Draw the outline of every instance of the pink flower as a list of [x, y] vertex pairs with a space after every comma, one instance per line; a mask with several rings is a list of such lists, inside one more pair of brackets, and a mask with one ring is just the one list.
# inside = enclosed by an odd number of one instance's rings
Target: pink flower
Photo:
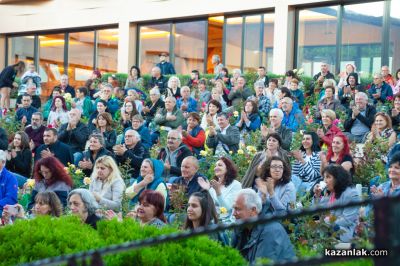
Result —
[[387, 96], [386, 100], [389, 101], [393, 101], [394, 97], [393, 99], [393, 96]]
[[313, 123], [313, 118], [309, 118], [308, 121], [309, 124]]
[[332, 125], [336, 125], [335, 126], [339, 124], [340, 122], [340, 120], [339, 119], [335, 119], [332, 123], [334, 124]]

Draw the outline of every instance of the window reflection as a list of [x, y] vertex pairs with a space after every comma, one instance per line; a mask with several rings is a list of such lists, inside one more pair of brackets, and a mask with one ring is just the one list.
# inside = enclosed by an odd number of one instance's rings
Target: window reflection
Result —
[[242, 39], [243, 21], [242, 17], [235, 17], [233, 18], [228, 18], [226, 22], [226, 29], [225, 52], [225, 63], [226, 67], [230, 70], [241, 67], [241, 59]]
[[118, 33], [119, 33], [118, 29], [106, 29], [97, 31], [98, 37], [97, 65], [101, 72], [117, 72], [118, 44], [119, 37]]
[[266, 68], [267, 72], [272, 72], [273, 68], [273, 55], [274, 33], [274, 26], [275, 14], [271, 13], [267, 13], [269, 14], [264, 14], [264, 32], [263, 51], [263, 56], [262, 63]]
[[214, 73], [214, 66], [212, 63], [212, 57], [214, 54], [219, 55], [222, 60], [223, 32], [224, 18], [223, 16], [219, 16], [217, 17], [210, 17], [208, 20], [208, 36], [207, 41], [208, 39], [207, 48], [207, 73], [212, 74]]
[[400, 65], [400, 12], [399, 14], [400, 6], [400, 1], [391, 1], [391, 14], [390, 23], [389, 56], [389, 65], [391, 70], [392, 68], [392, 72], [394, 75]]
[[244, 68], [243, 66], [244, 71], [256, 71], [260, 63], [260, 49], [261, 15], [254, 16], [246, 16], [245, 21], [245, 26], [244, 49]]
[[[68, 70], [68, 74], [70, 77], [70, 84], [72, 81], [85, 81], [90, 78], [93, 69], [94, 39], [94, 31], [87, 32], [69, 33], [68, 53], [69, 59], [68, 58], [69, 65]], [[73, 83], [72, 86], [76, 86]]]
[[19, 61], [23, 61], [26, 63], [32, 63], [34, 60], [34, 36], [24, 36], [20, 37], [9, 37], [8, 40], [8, 47], [9, 45], [8, 52], [9, 50], [8, 57], [8, 65], [13, 64]]

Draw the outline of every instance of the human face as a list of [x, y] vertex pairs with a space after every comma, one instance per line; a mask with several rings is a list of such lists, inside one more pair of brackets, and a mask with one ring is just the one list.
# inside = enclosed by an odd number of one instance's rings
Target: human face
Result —
[[72, 214], [76, 215], [82, 219], [86, 219], [88, 214], [87, 211], [87, 209], [80, 196], [81, 195], [75, 194], [73, 194], [69, 199], [68, 205], [72, 213]]
[[31, 95], [34, 95], [36, 91], [36, 86], [33, 84], [31, 85], [27, 88], [27, 93]]
[[271, 151], [275, 151], [279, 149], [279, 141], [273, 137], [269, 137], [267, 140], [267, 149]]
[[291, 83], [290, 86], [291, 90], [297, 90], [298, 88], [298, 84], [296, 83]]
[[29, 66], [29, 70], [31, 73], [35, 72], [35, 65], [31, 64]]
[[62, 108], [62, 100], [59, 98], [55, 99], [55, 100], [54, 104], [56, 108]]
[[373, 81], [374, 84], [376, 85], [380, 85], [383, 81], [383, 79], [378, 76], [374, 76]]
[[259, 77], [264, 77], [265, 75], [265, 69], [261, 68], [258, 68], [257, 72]]
[[348, 74], [354, 72], [354, 69], [352, 65], [350, 64], [349, 63], [346, 67], [346, 71]]
[[191, 196], [189, 199], [188, 203], [187, 214], [188, 219], [192, 221], [193, 222], [199, 222], [202, 214], [202, 210], [199, 198], [195, 196]]
[[91, 139], [90, 137], [89, 144], [89, 149], [92, 151], [96, 151], [100, 150], [102, 146], [100, 142], [97, 138], [93, 137]]
[[56, 135], [51, 131], [45, 131], [43, 137], [44, 144], [49, 145], [55, 143], [57, 139]]
[[76, 109], [71, 109], [73, 110], [69, 111], [68, 116], [69, 114], [69, 119], [70, 121], [74, 121], [78, 122], [80, 119], [80, 114], [78, 110]]
[[20, 134], [16, 134], [14, 137], [13, 141], [13, 145], [16, 147], [20, 147], [21, 145], [21, 136]]
[[356, 95], [355, 98], [355, 103], [357, 107], [361, 109], [365, 109], [367, 105], [368, 101], [368, 100], [363, 97], [359, 95]]
[[185, 88], [181, 90], [181, 95], [184, 99], [188, 99], [190, 96], [190, 90], [189, 88]]
[[271, 162], [270, 169], [270, 173], [271, 177], [274, 181], [278, 181], [282, 178], [284, 167], [282, 162], [278, 160], [272, 160]]
[[330, 117], [325, 114], [322, 114], [322, 123], [324, 127], [329, 127], [332, 123], [332, 121]]
[[342, 139], [343, 138], [338, 137], [334, 137], [332, 143], [332, 151], [336, 154], [340, 153], [343, 149], [344, 147], [344, 143]]
[[110, 98], [112, 93], [112, 89], [109, 87], [104, 87], [102, 93], [103, 91], [103, 95], [104, 95], [108, 98]]
[[133, 132], [135, 131], [129, 130], [128, 130], [125, 135], [125, 143], [128, 147], [135, 146], [137, 144], [138, 140], [135, 133]]
[[240, 88], [244, 88], [245, 84], [245, 79], [241, 77], [239, 77], [237, 81], [237, 86]]
[[258, 86], [260, 87], [256, 87], [256, 92], [257, 96], [259, 96], [263, 95], [264, 89], [262, 86]]
[[222, 129], [226, 128], [229, 124], [229, 120], [223, 116], [219, 116], [221, 117], [217, 117], [217, 121], [218, 125], [220, 128], [221, 129]]
[[248, 219], [252, 217], [257, 216], [257, 212], [255, 208], [250, 208], [252, 209], [247, 208], [244, 197], [241, 194], [235, 201], [233, 207], [233, 216], [234, 216], [236, 220], [243, 220]]
[[30, 97], [28, 96], [23, 96], [22, 99], [22, 104], [24, 108], [28, 108], [31, 104], [32, 101]]
[[99, 102], [97, 104], [97, 109], [98, 113], [104, 113], [106, 109], [106, 107], [103, 103]]
[[387, 127], [387, 123], [383, 116], [382, 115], [378, 115], [375, 119], [374, 125], [375, 124], [378, 130], [383, 130]]
[[133, 106], [131, 102], [127, 102], [125, 105], [125, 112], [130, 113], [133, 111]]
[[63, 87], [68, 85], [68, 77], [63, 76], [62, 78], [61, 76], [60, 82]]
[[145, 200], [143, 200], [139, 205], [137, 209], [137, 215], [139, 219], [140, 219], [142, 223], [146, 223], [150, 221], [155, 218], [156, 214], [156, 210], [155, 206], [149, 203]]
[[160, 77], [160, 73], [161, 74], [158, 68], [153, 68], [151, 72], [152, 76], [156, 78]]
[[134, 68], [132, 68], [131, 71], [131, 76], [136, 77], [138, 75], [138, 71]]
[[389, 74], [389, 70], [387, 66], [383, 66], [381, 69], [381, 72], [384, 77], [385, 77]]
[[187, 120], [187, 123], [188, 127], [192, 128], [192, 129], [194, 128], [199, 124], [198, 121], [191, 116], [189, 116]]
[[245, 112], [248, 113], [248, 114], [253, 112], [253, 104], [251, 102], [247, 102], [245, 106]]
[[215, 176], [219, 177], [217, 178], [221, 178], [225, 177], [226, 173], [227, 173], [227, 169], [226, 165], [223, 160], [218, 160], [216, 163], [214, 170]]
[[193, 161], [190, 159], [185, 159], [182, 161], [181, 168], [181, 176], [186, 179], [189, 179], [193, 177], [196, 173], [198, 169], [197, 168]]
[[158, 100], [160, 96], [159, 95], [154, 93], [155, 92], [151, 92], [150, 95], [150, 99], [152, 103], [154, 103]]
[[36, 201], [34, 207], [34, 211], [35, 215], [46, 215], [50, 214], [51, 210], [51, 208], [49, 204], [45, 203], [41, 200], [37, 200], [39, 201]]
[[311, 148], [313, 144], [311, 135], [304, 135], [302, 140], [302, 144], [304, 149], [311, 149]]
[[165, 102], [165, 106], [166, 110], [171, 111], [172, 111], [175, 106], [175, 103], [170, 99], [166, 99]]
[[62, 96], [61, 95], [59, 91], [53, 91], [52, 96], [54, 98], [58, 96]]
[[144, 177], [148, 175], [154, 175], [153, 169], [152, 168], [149, 162], [147, 161], [143, 161], [141, 165], [140, 172], [140, 174], [143, 178]]
[[396, 109], [400, 109], [400, 97], [396, 97], [394, 100], [394, 106]]
[[97, 178], [103, 181], [110, 175], [111, 171], [111, 169], [102, 163], [98, 163], [96, 168], [97, 174]]
[[333, 92], [331, 88], [327, 88], [325, 91], [325, 97], [329, 99], [331, 99], [333, 96]]
[[394, 163], [389, 166], [388, 174], [390, 179], [400, 180], [400, 164], [398, 163]]
[[35, 129], [39, 128], [41, 126], [42, 122], [41, 118], [39, 117], [41, 116], [36, 115], [32, 115], [31, 122], [32, 128]]
[[349, 80], [349, 84], [351, 85], [355, 85], [356, 84], [356, 80], [355, 80], [354, 76], [350, 76], [348, 80]]
[[162, 62], [166, 60], [166, 56], [165, 55], [161, 55], [159, 56], [160, 62]]
[[292, 109], [292, 105], [293, 104], [289, 103], [288, 99], [283, 98], [281, 101], [282, 110], [285, 112], [290, 113]]
[[44, 179], [47, 181], [52, 179], [52, 174], [49, 168], [46, 167], [42, 165], [40, 167], [40, 172]]
[[273, 127], [277, 127], [281, 124], [281, 120], [277, 114], [275, 113], [277, 112], [274, 112], [269, 114], [269, 118], [270, 122]]
[[136, 130], [139, 129], [142, 124], [142, 123], [141, 121], [137, 119], [133, 119], [132, 122], [132, 128]]
[[321, 64], [321, 72], [323, 73], [327, 73], [328, 71], [328, 65], [326, 64]]
[[177, 88], [178, 86], [178, 84], [177, 79], [173, 78], [172, 80], [171, 78], [170, 84], [171, 88]]
[[208, 107], [208, 111], [210, 115], [213, 115], [217, 113], [218, 111], [218, 107], [215, 105], [210, 103]]
[[107, 120], [105, 119], [101, 116], [99, 116], [97, 120], [97, 123], [99, 127], [103, 127], [107, 126]]
[[269, 85], [268, 85], [271, 90], [272, 88], [272, 92], [276, 87], [276, 84], [273, 82], [269, 82]]
[[181, 139], [177, 132], [170, 132], [167, 137], [167, 146], [171, 152], [177, 149], [181, 143]]
[[324, 182], [326, 183], [326, 187], [328, 191], [333, 192], [334, 192], [335, 180], [335, 178], [331, 175], [327, 173], [325, 173], [324, 178]]

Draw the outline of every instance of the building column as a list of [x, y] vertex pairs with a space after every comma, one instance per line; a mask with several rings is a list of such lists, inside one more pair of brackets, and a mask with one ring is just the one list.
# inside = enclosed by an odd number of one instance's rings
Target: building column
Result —
[[6, 56], [6, 39], [5, 35], [0, 35], [0, 55], [3, 55], [1, 56], [0, 57], [0, 72], [5, 68], [6, 64], [5, 60]]
[[131, 66], [135, 64], [136, 60], [136, 39], [137, 25], [132, 24], [128, 22], [120, 22], [119, 25], [118, 56], [118, 73], [128, 73]]
[[295, 23], [295, 9], [289, 6], [288, 1], [285, 0], [281, 1], [276, 1], [275, 11], [274, 34], [273, 66], [273, 73], [278, 74], [284, 74], [288, 69], [292, 69], [294, 60], [294, 45]]

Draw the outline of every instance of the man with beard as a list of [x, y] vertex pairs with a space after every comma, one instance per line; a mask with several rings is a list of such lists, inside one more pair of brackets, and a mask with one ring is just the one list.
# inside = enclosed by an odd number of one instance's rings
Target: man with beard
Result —
[[41, 112], [36, 112], [32, 114], [31, 123], [30, 125], [25, 128], [25, 134], [26, 132], [30, 139], [30, 147], [33, 153], [34, 152], [35, 152], [37, 147], [43, 144], [43, 135], [46, 127], [43, 124], [43, 116]]

